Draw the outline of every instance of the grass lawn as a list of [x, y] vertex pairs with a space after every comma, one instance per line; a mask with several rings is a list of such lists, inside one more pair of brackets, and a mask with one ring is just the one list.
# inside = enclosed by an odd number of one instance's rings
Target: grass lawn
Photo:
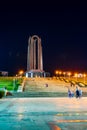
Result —
[[17, 90], [19, 85], [21, 84], [22, 80], [22, 78], [10, 77], [0, 77], [0, 88], [2, 88], [6, 87], [8, 89], [6, 90], [12, 91], [13, 90]]

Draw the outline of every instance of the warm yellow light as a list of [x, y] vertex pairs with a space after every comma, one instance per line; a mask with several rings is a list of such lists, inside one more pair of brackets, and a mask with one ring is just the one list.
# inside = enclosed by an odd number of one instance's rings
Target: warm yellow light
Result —
[[57, 69], [55, 73], [58, 74], [59, 72]]
[[78, 74], [76, 73], [73, 75], [76, 77], [78, 77]]
[[83, 74], [83, 77], [86, 77], [86, 74]]
[[71, 72], [69, 72], [68, 74], [70, 77], [71, 73]]
[[19, 73], [20, 74], [22, 75], [24, 72], [23, 70], [20, 70]]
[[60, 76], [62, 72], [60, 70], [59, 72]]
[[67, 72], [63, 72], [64, 76], [66, 73]]

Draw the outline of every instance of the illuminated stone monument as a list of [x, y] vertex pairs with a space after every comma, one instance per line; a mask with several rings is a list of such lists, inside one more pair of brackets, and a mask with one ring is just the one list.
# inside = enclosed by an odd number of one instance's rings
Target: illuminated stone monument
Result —
[[45, 77], [46, 74], [43, 70], [43, 63], [42, 48], [41, 40], [37, 35], [33, 35], [35, 36], [29, 37], [28, 43], [28, 47], [27, 62], [27, 68], [26, 77]]

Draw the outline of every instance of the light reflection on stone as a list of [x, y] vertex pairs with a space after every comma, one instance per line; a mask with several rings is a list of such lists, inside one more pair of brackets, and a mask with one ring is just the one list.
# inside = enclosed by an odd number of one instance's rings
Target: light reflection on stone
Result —
[[58, 123], [62, 122], [60, 123], [65, 122], [87, 122], [87, 120], [57, 120]]
[[74, 112], [70, 113], [59, 113], [54, 116], [76, 116], [85, 115], [86, 117], [87, 113], [87, 112]]
[[56, 125], [55, 124], [50, 122], [49, 125], [51, 129], [52, 130], [61, 130], [61, 128]]
[[23, 119], [23, 114], [18, 114], [18, 118], [19, 120]]

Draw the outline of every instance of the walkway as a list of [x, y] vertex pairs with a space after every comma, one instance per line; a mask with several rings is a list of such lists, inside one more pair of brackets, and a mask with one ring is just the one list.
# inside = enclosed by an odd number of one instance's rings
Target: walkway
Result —
[[70, 98], [72, 99], [65, 97], [67, 98], [6, 98], [0, 99], [0, 130], [74, 130], [72, 129], [79, 130], [87, 130], [87, 99], [86, 97], [80, 98], [82, 99]]

